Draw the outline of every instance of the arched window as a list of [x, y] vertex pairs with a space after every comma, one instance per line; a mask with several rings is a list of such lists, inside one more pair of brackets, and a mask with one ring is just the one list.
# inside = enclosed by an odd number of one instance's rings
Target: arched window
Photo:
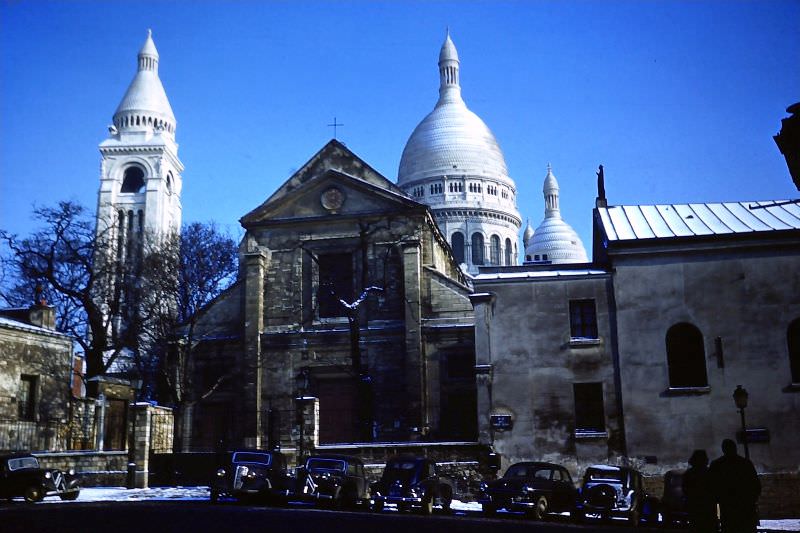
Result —
[[490, 255], [490, 263], [493, 265], [499, 265], [500, 263], [501, 252], [500, 249], [500, 238], [496, 235], [492, 235], [490, 239], [491, 244]]
[[472, 235], [471, 242], [471, 251], [472, 261], [473, 265], [484, 265], [484, 239], [481, 233], [476, 232]]
[[463, 233], [456, 231], [458, 232], [454, 232], [451, 238], [451, 243], [455, 259], [458, 264], [464, 263], [465, 259], [464, 248], [465, 243]]
[[680, 323], [672, 326], [667, 332], [666, 339], [667, 358], [670, 388], [704, 387], [708, 386], [703, 340], [700, 330], [690, 323]]
[[140, 167], [134, 166], [130, 166], [125, 170], [121, 192], [124, 193], [139, 193], [144, 192], [145, 183], [144, 182], [144, 172]]
[[511, 266], [512, 264], [512, 245], [511, 241], [508, 237], [505, 241], [505, 265], [507, 266]]
[[789, 326], [787, 332], [787, 341], [790, 361], [791, 377], [792, 383], [800, 383], [800, 318], [793, 321]]
[[171, 195], [173, 191], [173, 180], [172, 173], [168, 172], [166, 181], [166, 185], [167, 193]]

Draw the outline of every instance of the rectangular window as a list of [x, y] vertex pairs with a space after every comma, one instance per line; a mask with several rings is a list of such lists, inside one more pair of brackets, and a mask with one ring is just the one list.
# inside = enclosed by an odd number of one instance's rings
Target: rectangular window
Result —
[[18, 419], [31, 421], [35, 419], [36, 405], [36, 396], [38, 380], [36, 376], [22, 375], [20, 379], [20, 385], [17, 398], [18, 415]]
[[595, 302], [592, 298], [582, 300], [570, 300], [569, 304], [570, 312], [570, 331], [571, 338], [580, 338], [597, 339], [598, 335]]
[[331, 254], [319, 255], [317, 260], [319, 269], [318, 308], [320, 318], [346, 317], [345, 309], [340, 300], [351, 302], [353, 298], [353, 263], [352, 254], [348, 253]]
[[576, 433], [589, 432], [605, 432], [605, 420], [604, 416], [602, 383], [573, 383], [575, 407], [575, 429]]

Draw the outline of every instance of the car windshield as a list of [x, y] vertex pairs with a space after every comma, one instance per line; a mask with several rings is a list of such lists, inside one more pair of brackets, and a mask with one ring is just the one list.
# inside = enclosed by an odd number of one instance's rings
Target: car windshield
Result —
[[401, 480], [404, 482], [414, 479], [422, 463], [411, 460], [406, 461], [393, 461], [388, 463], [384, 469], [383, 478], [391, 480]]
[[532, 478], [550, 480], [550, 468], [543, 468], [530, 465], [517, 465], [512, 465], [505, 473], [504, 478], [510, 479], [517, 478]]
[[307, 463], [307, 469], [310, 471], [328, 471], [343, 472], [345, 469], [345, 460], [312, 458], [310, 458]]
[[399, 461], [397, 462], [391, 462], [386, 465], [386, 470], [403, 471], [412, 471], [416, 469], [418, 463], [414, 461]]
[[8, 465], [9, 471], [13, 471], [23, 469], [38, 469], [39, 465], [38, 460], [34, 457], [22, 457], [20, 458], [14, 458], [8, 460]]
[[233, 457], [232, 462], [237, 463], [253, 463], [262, 464], [268, 466], [271, 464], [271, 454], [267, 453], [239, 452], [235, 452]]
[[622, 470], [616, 469], [609, 469], [589, 468], [586, 473], [585, 477], [585, 481], [596, 481], [600, 480], [622, 482], [624, 479], [624, 474]]

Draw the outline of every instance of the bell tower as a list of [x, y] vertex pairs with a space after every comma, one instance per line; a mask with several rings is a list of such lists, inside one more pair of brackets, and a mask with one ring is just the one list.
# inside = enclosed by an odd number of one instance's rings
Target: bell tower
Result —
[[152, 37], [150, 30], [138, 54], [138, 69], [113, 116], [113, 124], [109, 126], [109, 137], [99, 144], [101, 156], [101, 171], [97, 213], [97, 238], [114, 238], [117, 259], [125, 264], [139, 255], [147, 241], [180, 232], [182, 207], [180, 199], [183, 165], [178, 157], [178, 145], [175, 141], [176, 120], [158, 74], [159, 56]]

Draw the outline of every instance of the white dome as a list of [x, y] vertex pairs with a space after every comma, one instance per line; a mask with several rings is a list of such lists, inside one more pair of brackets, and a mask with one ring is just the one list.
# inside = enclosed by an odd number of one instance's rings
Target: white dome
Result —
[[525, 253], [532, 260], [548, 260], [554, 263], [582, 263], [589, 262], [583, 243], [573, 228], [562, 219], [553, 217], [545, 219], [534, 232], [533, 238]]
[[416, 200], [429, 206], [438, 226], [452, 247], [456, 260], [464, 265], [463, 270], [476, 275], [480, 266], [518, 265], [518, 243], [521, 220], [516, 205], [516, 186], [509, 176], [503, 154], [493, 134], [482, 120], [466, 106], [461, 96], [458, 53], [448, 32], [439, 54], [439, 97], [435, 107], [416, 127], [405, 145], [398, 170], [398, 185]]
[[416, 128], [408, 140], [402, 155], [398, 175], [398, 185], [429, 177], [445, 175], [465, 175], [489, 177], [509, 182], [513, 188], [513, 181], [510, 180], [503, 155], [493, 134], [480, 118], [466, 107], [464, 101], [453, 101], [436, 107]]
[[158, 64], [159, 56], [149, 30], [148, 35], [138, 54], [138, 69], [119, 105], [114, 115], [114, 121], [118, 128], [124, 128], [120, 119], [127, 117], [140, 117], [140, 123], [134, 125], [141, 125], [142, 118], [152, 123], [149, 119], [156, 119], [167, 126], [170, 131], [174, 130], [175, 122], [175, 117], [165, 91], [158, 74]]
[[459, 175], [488, 178], [503, 182], [515, 190], [515, 185], [509, 176], [503, 154], [492, 132], [478, 116], [468, 109], [462, 98], [459, 77], [460, 63], [455, 46], [448, 32], [439, 54], [440, 95], [434, 110], [423, 119], [415, 129], [406, 144], [401, 159], [398, 174], [398, 186], [426, 178]]
[[544, 182], [543, 190], [545, 202], [545, 218], [533, 234], [532, 239], [528, 243], [525, 253], [526, 259], [530, 261], [549, 261], [553, 263], [588, 263], [588, 257], [582, 242], [574, 229], [561, 218], [559, 202], [559, 185], [548, 164], [547, 175]]

